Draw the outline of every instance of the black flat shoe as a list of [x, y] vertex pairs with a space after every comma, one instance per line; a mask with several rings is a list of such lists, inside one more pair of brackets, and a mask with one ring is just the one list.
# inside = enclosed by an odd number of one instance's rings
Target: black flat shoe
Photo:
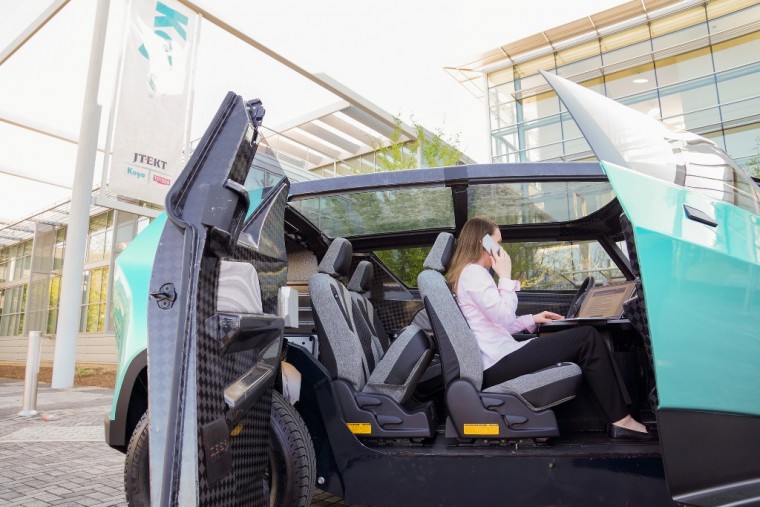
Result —
[[610, 424], [609, 423], [607, 430], [608, 435], [613, 439], [643, 441], [653, 441], [658, 438], [655, 434], [647, 432], [641, 432]]

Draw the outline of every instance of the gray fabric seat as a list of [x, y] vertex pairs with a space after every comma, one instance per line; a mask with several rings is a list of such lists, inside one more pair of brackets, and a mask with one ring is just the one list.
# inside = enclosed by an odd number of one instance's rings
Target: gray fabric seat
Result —
[[371, 289], [373, 277], [373, 268], [371, 263], [367, 261], [360, 261], [355, 269], [347, 286], [351, 298], [353, 315], [357, 330], [370, 370], [374, 369], [374, 365], [383, 357], [390, 346], [389, 337], [370, 300], [366, 295]]
[[[368, 261], [360, 261], [356, 267], [347, 286], [351, 295], [357, 331], [366, 357], [368, 361], [370, 369], [374, 368], [374, 364], [382, 358], [390, 346], [389, 336], [373, 305], [369, 299], [368, 294], [372, 289], [374, 270], [372, 264]], [[435, 353], [431, 358], [430, 363], [419, 379], [419, 388], [415, 390], [415, 399], [430, 399], [443, 389], [442, 383], [440, 359]], [[428, 337], [433, 337], [426, 311], [422, 308], [411, 321], [410, 325], [422, 329]]]
[[425, 333], [416, 326], [410, 326], [404, 329], [382, 354], [375, 352], [369, 361], [361, 342], [353, 312], [351, 295], [346, 287], [338, 279], [347, 275], [352, 257], [351, 243], [342, 238], [335, 238], [318, 267], [318, 272], [309, 279], [309, 291], [319, 338], [320, 360], [333, 378], [347, 381], [356, 392], [381, 394], [391, 398], [399, 405], [409, 400], [420, 377], [429, 363], [432, 353], [430, 344]]
[[[476, 423], [477, 414], [462, 415], [472, 408], [463, 408], [461, 401], [449, 395], [450, 386], [456, 382], [467, 381], [482, 400], [487, 410], [522, 410], [512, 404], [512, 408], [499, 408], [484, 401], [484, 394], [508, 395], [518, 400], [530, 410], [512, 421], [528, 419], [520, 423], [507, 423], [506, 427], [516, 430], [520, 428], [531, 434], [530, 413], [540, 414], [548, 408], [573, 398], [581, 380], [581, 370], [575, 363], [562, 363], [540, 371], [512, 379], [482, 391], [483, 373], [481, 354], [474, 335], [470, 329], [443, 275], [454, 251], [454, 237], [447, 233], [440, 233], [423, 266], [424, 270], [418, 277], [418, 286], [429, 315], [441, 358], [445, 384], [447, 388], [447, 402], [452, 418], [459, 409], [461, 417], [470, 417], [469, 422]], [[550, 435], [553, 433], [544, 431], [554, 417], [542, 416], [541, 430], [533, 433]], [[458, 397], [467, 390], [459, 385]], [[464, 436], [461, 428], [457, 428], [460, 436]], [[555, 421], [554, 434], [558, 434]]]

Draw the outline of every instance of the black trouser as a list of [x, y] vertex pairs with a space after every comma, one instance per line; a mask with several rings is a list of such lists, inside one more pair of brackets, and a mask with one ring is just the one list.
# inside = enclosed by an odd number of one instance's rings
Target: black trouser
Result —
[[601, 335], [592, 327], [584, 326], [533, 339], [522, 347], [504, 357], [485, 371], [483, 379], [483, 389], [500, 383], [565, 361], [577, 363], [580, 367], [584, 377], [602, 406], [610, 422], [618, 421], [629, 414], [626, 406], [612, 366], [611, 359]]

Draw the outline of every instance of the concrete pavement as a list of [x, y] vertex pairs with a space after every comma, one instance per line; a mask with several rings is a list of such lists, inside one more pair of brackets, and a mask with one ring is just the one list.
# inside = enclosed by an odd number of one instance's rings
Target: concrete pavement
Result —
[[[124, 455], [108, 447], [104, 440], [103, 417], [110, 409], [113, 391], [109, 389], [89, 387], [55, 390], [44, 384], [39, 385], [37, 405], [38, 415], [28, 418], [16, 416], [22, 407], [23, 381], [18, 380], [0, 379], [0, 505], [46, 506], [63, 505], [90, 506], [107, 506], [126, 505], [123, 487]], [[345, 506], [340, 499], [317, 490], [312, 506]]]

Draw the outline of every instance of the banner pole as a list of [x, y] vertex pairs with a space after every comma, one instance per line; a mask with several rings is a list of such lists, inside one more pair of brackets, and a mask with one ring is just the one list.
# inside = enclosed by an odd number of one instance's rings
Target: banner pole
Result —
[[110, 0], [101, 0], [97, 4], [85, 93], [76, 161], [69, 220], [66, 237], [66, 249], [61, 282], [60, 305], [56, 336], [52, 383], [52, 388], [67, 388], [73, 386], [76, 357], [76, 345], [80, 323], [83, 282], [90, 207], [101, 112], [101, 107], [97, 102]]
[[121, 86], [120, 86], [124, 63], [124, 54], [126, 50], [127, 38], [129, 27], [130, 14], [132, 7], [133, 0], [127, 0], [125, 20], [123, 27], [122, 37], [115, 81], [112, 89], [112, 93], [105, 149], [101, 173], [101, 183], [98, 195], [104, 198], [107, 196], [108, 176], [109, 176], [112, 156], [112, 147], [116, 108], [119, 97]]

